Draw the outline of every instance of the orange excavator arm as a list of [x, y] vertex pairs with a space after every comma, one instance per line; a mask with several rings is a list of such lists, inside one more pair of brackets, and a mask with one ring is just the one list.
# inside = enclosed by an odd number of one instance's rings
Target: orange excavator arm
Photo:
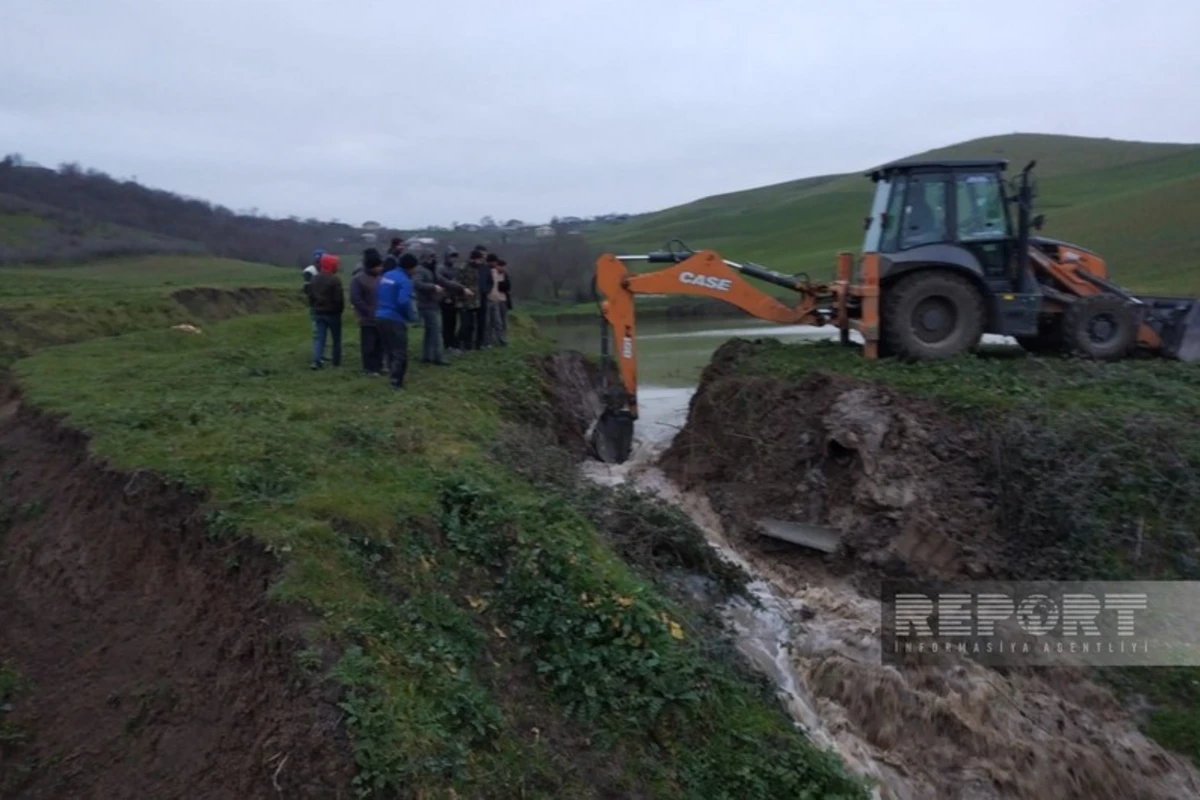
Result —
[[[682, 295], [711, 297], [731, 304], [760, 319], [785, 324], [823, 325], [831, 321], [829, 311], [821, 311], [821, 301], [831, 292], [825, 284], [811, 284], [807, 279], [784, 275], [754, 264], [744, 264], [728, 261], [711, 249], [692, 253], [661, 252], [643, 256], [601, 255], [596, 266], [596, 288], [604, 297], [600, 304], [602, 314], [612, 333], [621, 384], [620, 389], [606, 398], [606, 410], [593, 430], [592, 443], [604, 461], [623, 461], [628, 456], [632, 435], [632, 422], [637, 419], [637, 361], [635, 295]], [[790, 306], [745, 281], [743, 274], [797, 291], [799, 297], [798, 305]], [[625, 262], [672, 263], [660, 271], [637, 274], [630, 272]], [[604, 336], [603, 352], [607, 356], [608, 337]]]

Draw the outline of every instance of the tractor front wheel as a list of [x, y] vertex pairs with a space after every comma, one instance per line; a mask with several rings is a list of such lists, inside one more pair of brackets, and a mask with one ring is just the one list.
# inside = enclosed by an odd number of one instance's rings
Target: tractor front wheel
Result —
[[901, 278], [895, 284], [884, 289], [882, 324], [882, 341], [887, 351], [907, 360], [925, 361], [952, 358], [975, 348], [981, 339], [986, 319], [986, 311], [981, 293], [969, 279], [951, 272], [935, 271], [922, 271]]
[[1079, 298], [1066, 309], [1063, 324], [1065, 338], [1071, 349], [1079, 355], [1098, 360], [1117, 360], [1127, 356], [1135, 345], [1139, 324], [1138, 319], [1124, 299], [1114, 295], [1100, 294]]

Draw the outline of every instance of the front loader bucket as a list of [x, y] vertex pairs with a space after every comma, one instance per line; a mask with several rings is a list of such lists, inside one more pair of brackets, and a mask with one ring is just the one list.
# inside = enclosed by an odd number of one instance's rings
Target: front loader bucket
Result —
[[1162, 342], [1161, 355], [1187, 363], [1200, 363], [1200, 302], [1195, 299], [1156, 297], [1137, 298], [1150, 307], [1145, 320], [1158, 334]]
[[593, 426], [589, 438], [589, 444], [593, 452], [600, 461], [607, 463], [620, 464], [627, 461], [632, 451], [634, 424], [634, 417], [629, 411], [608, 409], [604, 411]]
[[1194, 302], [1191, 308], [1184, 316], [1180, 324], [1181, 329], [1178, 335], [1178, 341], [1173, 348], [1175, 352], [1167, 354], [1181, 361], [1191, 363], [1200, 362], [1200, 302]]

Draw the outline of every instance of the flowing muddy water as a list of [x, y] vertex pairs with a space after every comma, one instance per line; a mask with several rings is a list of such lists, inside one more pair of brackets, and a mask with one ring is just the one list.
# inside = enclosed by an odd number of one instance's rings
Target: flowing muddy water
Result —
[[[753, 579], [750, 589], [762, 608], [738, 600], [724, 609], [743, 653], [774, 682], [793, 719], [818, 745], [836, 751], [852, 771], [874, 780], [878, 800], [1029, 798], [1200, 798], [1200, 777], [1188, 762], [1162, 750], [1139, 732], [1133, 718], [1108, 693], [1068, 671], [1013, 670], [1004, 675], [971, 662], [902, 671], [880, 663], [879, 603], [862, 595], [843, 579], [771, 558], [768, 551], [730, 544], [719, 516], [701, 493], [681, 491], [659, 468], [656, 461], [685, 422], [699, 373], [716, 347], [732, 336], [774, 336], [786, 341], [822, 338], [827, 331], [708, 321], [657, 321], [639, 326], [640, 412], [632, 458], [621, 466], [587, 461], [582, 468], [588, 479], [610, 485], [625, 483], [655, 494], [685, 510], [719, 553], [746, 569]], [[593, 353], [597, 347], [597, 325], [552, 326], [550, 333], [567, 347]]]

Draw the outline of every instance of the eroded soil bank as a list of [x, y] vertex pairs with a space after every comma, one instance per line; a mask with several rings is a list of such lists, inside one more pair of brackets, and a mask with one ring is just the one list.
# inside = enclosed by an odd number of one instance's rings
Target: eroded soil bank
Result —
[[[791, 609], [794, 673], [842, 752], [886, 768], [892, 779], [880, 794], [886, 798], [1176, 798], [1200, 796], [1200, 779], [1191, 763], [1142, 736], [1131, 713], [1107, 690], [1087, 681], [1078, 671], [1038, 669], [996, 671], [967, 660], [945, 666], [896, 668], [879, 663], [877, 580], [886, 575], [931, 578], [1018, 577], [1020, 565], [1050, 558], [1036, 542], [1005, 539], [987, 434], [929, 402], [899, 394], [881, 385], [830, 374], [814, 374], [795, 382], [733, 374], [735, 364], [754, 350], [750, 342], [734, 341], [719, 349], [692, 399], [686, 423], [658, 462], [692, 509], [711, 504], [708, 527], [772, 585]], [[845, 545], [839, 553], [827, 556], [759, 536], [754, 521], [764, 516], [818, 523], [837, 529]]]
[[211, 798], [349, 797], [353, 767], [335, 696], [311, 687], [298, 673], [295, 653], [302, 648], [303, 616], [264, 599], [276, 567], [273, 559], [247, 540], [210, 539], [206, 534], [201, 500], [149, 474], [116, 472], [89, 458], [86, 437], [27, 407], [9, 389], [0, 411], [0, 465], [3, 526], [0, 534], [0, 659], [20, 676], [20, 687], [0, 716], [6, 736], [0, 744], [0, 796], [18, 798]]

